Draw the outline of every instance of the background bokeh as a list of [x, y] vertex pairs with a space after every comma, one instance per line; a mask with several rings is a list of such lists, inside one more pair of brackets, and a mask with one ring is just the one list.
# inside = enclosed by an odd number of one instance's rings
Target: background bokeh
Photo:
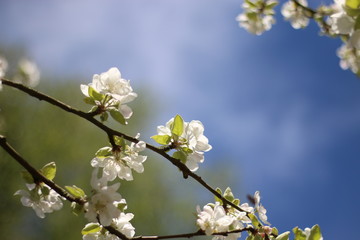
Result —
[[[131, 105], [135, 112], [131, 125], [123, 130], [133, 134], [141, 132], [144, 140], [154, 134], [157, 125], [161, 125], [178, 113], [187, 121], [197, 119], [202, 121], [213, 149], [205, 155], [205, 161], [198, 172], [213, 186], [231, 186], [234, 193], [245, 202], [248, 194], [260, 189], [264, 206], [268, 209], [269, 221], [283, 232], [297, 226], [303, 228], [317, 224], [321, 226], [325, 239], [356, 239], [359, 211], [356, 205], [360, 200], [360, 191], [358, 186], [360, 122], [360, 80], [349, 71], [341, 71], [336, 51], [341, 45], [340, 40], [319, 36], [316, 23], [303, 30], [295, 30], [278, 15], [277, 22], [270, 31], [259, 37], [251, 35], [237, 25], [235, 18], [240, 12], [241, 0], [175, 0], [171, 1], [157, 0], [108, 0], [50, 1], [0, 0], [0, 53], [12, 59], [25, 55], [37, 62], [42, 72], [42, 79], [38, 89], [86, 111], [88, 107], [83, 104], [79, 84], [90, 82], [93, 74], [103, 72], [114, 66], [120, 69], [124, 78], [129, 79], [139, 96]], [[89, 162], [96, 150], [106, 144], [106, 136], [82, 120], [14, 90], [5, 87], [0, 94], [1, 130], [26, 158], [39, 168], [47, 162], [56, 161], [58, 166], [57, 182], [62, 185], [76, 185], [88, 189], [90, 173]], [[191, 180], [183, 180], [180, 173], [165, 160], [158, 157], [151, 157], [145, 164], [145, 174], [134, 176], [137, 181], [122, 184], [120, 190], [129, 203], [129, 211], [135, 213], [134, 223], [138, 234], [176, 233], [195, 230], [193, 213], [197, 204], [202, 205], [213, 200], [211, 195]], [[65, 210], [47, 216], [44, 220], [38, 219], [31, 209], [24, 208], [13, 194], [18, 189], [24, 187], [19, 176], [20, 167], [1, 150], [0, 236], [5, 239], [81, 239], [80, 230], [85, 223], [82, 217], [76, 217]], [[310, 5], [315, 7], [326, 1], [312, 1]]]

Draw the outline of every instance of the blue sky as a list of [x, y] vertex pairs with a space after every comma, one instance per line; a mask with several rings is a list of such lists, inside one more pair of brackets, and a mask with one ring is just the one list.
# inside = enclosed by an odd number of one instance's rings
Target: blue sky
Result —
[[360, 122], [360, 80], [350, 72], [340, 69], [336, 50], [342, 43], [338, 40], [319, 36], [317, 26], [313, 23], [305, 30], [295, 30], [278, 15], [273, 29], [259, 37], [251, 35], [237, 25], [235, 18], [240, 12], [241, 0], [175, 0], [171, 1], [157, 0], [51, 1], [18, 1], [2, 0], [0, 4], [0, 45], [19, 44], [25, 46], [31, 58], [37, 62], [44, 74], [79, 75], [91, 80], [92, 74], [103, 72], [114, 66], [120, 69], [124, 78], [131, 80], [135, 90], [144, 87], [158, 98], [161, 112], [150, 125], [153, 130], [179, 112], [187, 121], [194, 119], [201, 120], [205, 126], [205, 135], [209, 137], [213, 150], [207, 154], [209, 160], [202, 167], [213, 164], [225, 157], [234, 159], [231, 163], [235, 177], [242, 187], [233, 191], [243, 195], [260, 189], [270, 222], [284, 231], [298, 225], [302, 228], [319, 223], [326, 239], [356, 239], [359, 210], [356, 205], [360, 200], [360, 191], [358, 186]]

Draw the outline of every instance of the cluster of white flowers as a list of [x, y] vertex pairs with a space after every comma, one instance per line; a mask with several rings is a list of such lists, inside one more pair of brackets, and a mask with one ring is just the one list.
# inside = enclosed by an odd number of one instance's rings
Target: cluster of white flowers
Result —
[[[94, 167], [99, 167], [103, 168], [103, 177], [109, 181], [113, 181], [117, 177], [129, 181], [133, 180], [132, 169], [140, 174], [144, 171], [143, 162], [145, 162], [148, 156], [139, 155], [139, 152], [143, 151], [147, 147], [144, 141], [140, 141], [137, 143], [131, 143], [130, 146], [125, 144], [121, 144], [118, 149], [113, 150], [111, 147], [106, 147], [102, 148], [97, 152], [96, 157], [91, 160], [91, 165]], [[140, 136], [139, 134], [135, 137], [137, 138]]]
[[81, 90], [83, 94], [87, 97], [92, 97], [90, 94], [89, 88], [106, 97], [102, 98], [93, 98], [94, 102], [99, 106], [108, 110], [115, 108], [120, 112], [125, 119], [129, 119], [133, 113], [132, 109], [128, 106], [126, 104], [134, 100], [137, 96], [130, 85], [130, 81], [125, 79], [121, 78], [121, 73], [117, 68], [113, 67], [106, 72], [100, 74], [94, 74], [92, 82], [87, 85], [81, 85]]
[[[260, 194], [258, 190], [253, 197], [255, 208], [251, 207], [246, 203], [240, 205], [239, 199], [235, 199], [232, 202], [240, 207], [244, 211], [240, 211], [226, 204], [226, 210], [220, 201], [216, 201], [215, 204], [211, 203], [204, 206], [202, 212], [199, 206], [197, 208], [198, 215], [197, 216], [197, 225], [204, 231], [206, 235], [214, 235], [213, 240], [219, 239], [224, 240], [235, 240], [241, 236], [241, 232], [236, 232], [229, 234], [226, 236], [220, 235], [216, 235], [216, 233], [221, 233], [238, 230], [242, 230], [246, 227], [258, 228], [260, 226], [252, 226], [252, 219], [257, 219], [255, 213], [263, 224], [271, 224], [267, 222], [266, 210], [260, 203]], [[268, 234], [272, 229], [268, 226], [262, 226], [258, 234], [263, 234], [264, 232]], [[230, 200], [233, 199], [233, 196], [230, 189], [228, 188], [225, 193], [224, 197], [228, 199], [227, 196], [231, 196]], [[260, 223], [258, 219], [257, 222]]]
[[[93, 194], [88, 202], [84, 206], [86, 212], [85, 216], [93, 225], [99, 223], [103, 226], [112, 226], [126, 236], [130, 238], [134, 236], [135, 232], [135, 229], [129, 221], [135, 216], [131, 213], [124, 213], [127, 207], [126, 202], [117, 191], [120, 187], [120, 183], [116, 183], [108, 187], [108, 179], [103, 177], [98, 177], [99, 168], [95, 168], [93, 171], [91, 181], [91, 185], [93, 189]], [[92, 239], [118, 239], [117, 237], [112, 235], [105, 231], [101, 231], [102, 227], [99, 226], [96, 231], [90, 231], [84, 233], [83, 239], [87, 240]]]
[[[282, 7], [281, 12], [285, 19], [286, 20], [290, 21], [291, 26], [296, 29], [303, 28], [305, 28], [309, 23], [309, 18], [305, 9], [301, 7], [293, 1], [289, 1], [285, 3], [284, 3]], [[298, 2], [303, 6], [307, 7], [307, 1], [305, 0], [299, 0]]]
[[62, 209], [63, 204], [61, 200], [61, 196], [52, 189], [50, 189], [47, 185], [43, 184], [38, 184], [32, 183], [34, 184], [26, 184], [28, 190], [18, 190], [14, 195], [21, 195], [21, 202], [24, 206], [33, 208], [38, 217], [43, 218], [45, 217], [45, 213], [50, 213], [54, 211]]
[[239, 14], [236, 18], [240, 26], [244, 28], [248, 31], [253, 34], [260, 35], [265, 31], [270, 30], [275, 21], [274, 15], [275, 13], [273, 9], [278, 3], [276, 0], [270, 0], [266, 1], [260, 0], [245, 0], [242, 6], [244, 11], [243, 13]]
[[33, 62], [27, 59], [24, 58], [19, 61], [17, 74], [15, 74], [13, 78], [14, 82], [21, 83], [28, 86], [33, 87], [37, 86], [39, 84], [40, 78], [40, 72], [36, 64]]
[[357, 10], [359, 6], [348, 5], [346, 0], [335, 0], [335, 4], [333, 6], [335, 13], [330, 16], [329, 21], [332, 31], [336, 34], [341, 35], [344, 42], [342, 46], [338, 49], [337, 54], [340, 59], [340, 65], [342, 69], [350, 69], [356, 74], [360, 75], [360, 32], [359, 28], [356, 23], [359, 19], [360, 15], [359, 11]]
[[[204, 127], [202, 123], [198, 120], [194, 120], [190, 122], [184, 122], [178, 114], [176, 117], [171, 119], [167, 122], [165, 126], [158, 126], [157, 129], [158, 135], [153, 137], [154, 140], [161, 144], [167, 145], [170, 144], [174, 149], [178, 150], [173, 156], [180, 159], [191, 171], [195, 171], [199, 168], [198, 164], [204, 162], [204, 152], [211, 150], [212, 146], [208, 142], [208, 138], [203, 135], [204, 131]], [[166, 137], [167, 141], [163, 142], [161, 141], [157, 141], [157, 137], [163, 138], [161, 137]], [[173, 120], [177, 119], [178, 123]], [[175, 127], [177, 130], [174, 130], [174, 125]], [[179, 132], [175, 132], [178, 130]]]

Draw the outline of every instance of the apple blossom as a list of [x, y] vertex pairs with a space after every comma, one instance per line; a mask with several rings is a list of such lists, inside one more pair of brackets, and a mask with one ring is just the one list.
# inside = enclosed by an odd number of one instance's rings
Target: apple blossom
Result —
[[202, 211], [201, 212], [199, 205], [197, 208], [198, 215], [197, 224], [205, 233], [206, 235], [210, 235], [214, 233], [221, 232], [225, 232], [229, 230], [229, 226], [233, 223], [234, 219], [230, 216], [227, 215], [223, 207], [217, 202], [214, 207], [207, 205], [204, 206]]
[[248, 31], [253, 34], [260, 35], [265, 31], [270, 30], [272, 26], [275, 22], [274, 13], [275, 13], [273, 9], [279, 2], [272, 0], [265, 1], [267, 0], [259, 0], [254, 2], [251, 0], [246, 0], [242, 5], [244, 12], [238, 15], [235, 19], [239, 22], [239, 26], [243, 27]]
[[37, 215], [37, 216], [41, 218], [45, 218], [45, 213], [50, 213], [54, 211], [62, 209], [63, 204], [61, 200], [61, 196], [48, 186], [44, 184], [38, 184], [32, 183], [34, 184], [26, 184], [28, 190], [18, 190], [14, 195], [20, 195], [22, 204], [27, 207], [32, 207]]
[[[133, 180], [132, 171], [133, 170], [141, 174], [144, 170], [142, 163], [146, 161], [147, 156], [139, 155], [139, 153], [145, 149], [146, 145], [142, 140], [137, 143], [131, 143], [131, 145], [121, 144], [120, 148], [114, 150], [110, 147], [105, 147], [101, 149], [97, 152], [96, 157], [91, 160], [91, 165], [94, 167], [99, 167], [103, 168], [103, 177], [109, 181], [113, 181], [116, 177], [129, 181]], [[135, 137], [138, 138], [139, 134]]]
[[94, 74], [92, 82], [87, 85], [81, 84], [80, 88], [83, 94], [87, 97], [91, 97], [89, 94], [89, 88], [93, 89], [97, 93], [108, 97], [103, 97], [101, 100], [97, 99], [94, 100], [97, 106], [101, 106], [106, 109], [116, 108], [122, 115], [125, 119], [129, 119], [133, 115], [132, 109], [128, 106], [126, 104], [132, 101], [138, 96], [134, 93], [129, 80], [121, 79], [121, 73], [117, 68], [113, 67], [106, 72], [99, 74]]
[[360, 50], [358, 50], [348, 44], [344, 44], [337, 50], [337, 54], [340, 59], [340, 67], [345, 70], [347, 69], [351, 69], [355, 74], [358, 74], [360, 69]]
[[[305, 10], [297, 5], [294, 1], [291, 0], [285, 3], [284, 3], [282, 7], [281, 12], [285, 19], [286, 20], [290, 21], [291, 26], [296, 29], [303, 28], [305, 28], [308, 24], [309, 23], [309, 19], [307, 15]], [[299, 0], [298, 2], [304, 6], [307, 6], [307, 1], [305, 0]]]
[[121, 211], [117, 206], [117, 205], [122, 199], [121, 195], [117, 191], [120, 186], [120, 183], [117, 183], [110, 186], [107, 185], [107, 178], [97, 178], [98, 172], [98, 167], [93, 170], [91, 181], [91, 185], [94, 191], [94, 195], [90, 199], [90, 201], [85, 204], [85, 209], [86, 211], [85, 216], [89, 221], [93, 222], [97, 222], [97, 218], [103, 226], [109, 226], [114, 218], [120, 217]]
[[33, 62], [27, 59], [24, 58], [19, 61], [18, 67], [18, 71], [15, 75], [14, 78], [14, 82], [22, 83], [23, 84], [32, 87], [34, 87], [38, 85], [40, 78], [40, 72], [36, 64]]
[[260, 192], [258, 191], [256, 191], [253, 198], [254, 198], [255, 204], [255, 210], [256, 210], [261, 221], [266, 224], [271, 224], [267, 221], [267, 217], [266, 214], [267, 210], [264, 208], [260, 202], [261, 197], [260, 196]]
[[198, 164], [204, 162], [204, 157], [203, 153], [208, 151], [212, 149], [212, 146], [208, 142], [208, 138], [203, 135], [204, 131], [204, 127], [202, 123], [198, 120], [194, 120], [190, 122], [184, 122], [182, 118], [178, 114], [176, 117], [171, 119], [167, 122], [165, 126], [158, 126], [157, 129], [158, 135], [151, 137], [156, 141], [161, 144], [166, 145], [170, 144], [171, 148], [177, 150], [173, 156], [179, 159], [192, 171], [196, 171], [199, 167]]

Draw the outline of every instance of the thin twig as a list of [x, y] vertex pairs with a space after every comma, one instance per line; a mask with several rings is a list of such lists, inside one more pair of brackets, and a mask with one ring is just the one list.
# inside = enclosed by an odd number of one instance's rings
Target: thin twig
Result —
[[33, 167], [23, 158], [16, 151], [7, 141], [6, 137], [0, 135], [0, 146], [12, 157], [22, 166], [29, 172], [35, 181], [36, 182], [40, 181], [46, 184], [60, 195], [68, 200], [68, 201], [77, 203], [83, 205], [86, 201], [80, 198], [76, 198], [72, 196], [67, 192], [59, 186], [52, 181], [48, 179], [37, 170]]
[[[96, 126], [104, 131], [108, 136], [110, 140], [115, 136], [121, 137], [131, 142], [137, 143], [140, 141], [135, 138], [110, 128], [94, 118], [93, 114], [83, 112], [57, 100], [47, 95], [18, 83], [13, 82], [4, 78], [1, 78], [2, 83], [9, 86], [20, 90], [41, 101], [45, 101], [53, 105], [62, 109], [67, 112], [74, 114], [90, 122]], [[182, 163], [177, 159], [167, 154], [166, 150], [156, 147], [150, 144], [146, 143], [146, 148], [155, 152], [162, 156], [168, 160], [180, 170], [183, 174], [184, 178], [191, 177], [214, 195], [220, 199], [225, 203], [240, 211], [248, 213], [248, 212], [224, 198], [224, 197], [213, 188], [209, 185], [198, 175], [192, 172]], [[115, 142], [111, 142], [113, 144]]]

